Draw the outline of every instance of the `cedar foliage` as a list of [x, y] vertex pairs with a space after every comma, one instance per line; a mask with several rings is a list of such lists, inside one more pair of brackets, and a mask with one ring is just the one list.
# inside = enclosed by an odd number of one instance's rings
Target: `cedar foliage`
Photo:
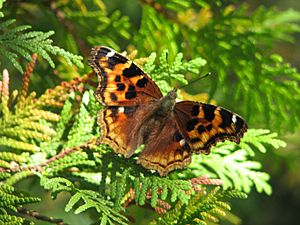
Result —
[[[256, 152], [264, 153], [271, 149], [285, 147], [285, 143], [278, 138], [276, 132], [294, 131], [299, 123], [299, 73], [279, 55], [271, 51], [272, 44], [278, 41], [293, 42], [292, 35], [300, 30], [299, 24], [300, 13], [292, 10], [281, 12], [261, 7], [255, 10], [252, 15], [246, 16], [246, 5], [237, 6], [234, 1], [170, 1], [138, 1], [142, 10], [139, 27], [123, 12], [109, 10], [103, 1], [31, 1], [18, 1], [14, 4], [1, 0], [0, 5], [0, 62], [2, 72], [0, 86], [0, 224], [33, 224], [40, 220], [61, 224], [69, 222], [33, 213], [25, 208], [37, 202], [44, 203], [31, 192], [29, 197], [16, 190], [18, 184], [33, 177], [38, 177], [40, 186], [51, 193], [53, 198], [67, 193], [71, 194], [64, 210], [76, 214], [83, 213], [91, 215], [91, 224], [129, 224], [132, 218], [127, 213], [127, 208], [133, 204], [152, 209], [157, 215], [149, 224], [200, 224], [217, 223], [226, 216], [230, 209], [229, 198], [246, 198], [254, 186], [257, 191], [271, 194], [272, 189], [269, 183], [269, 174], [263, 171], [261, 163], [254, 159]], [[216, 145], [209, 156], [194, 156], [192, 164], [186, 169], [173, 172], [164, 178], [136, 164], [136, 155], [127, 160], [115, 154], [110, 147], [95, 144], [101, 132], [96, 123], [97, 113], [102, 107], [92, 94], [97, 84], [94, 76], [84, 62], [92, 45], [106, 45], [118, 50], [127, 49], [130, 57], [135, 58], [159, 85], [164, 94], [175, 86], [181, 86], [207, 72], [213, 73], [208, 78], [192, 85], [191, 94], [197, 94], [194, 100], [215, 101], [244, 115], [252, 128], [245, 135], [240, 144], [226, 142]], [[67, 80], [45, 90], [39, 90], [36, 77], [44, 77], [46, 73], [51, 73], [58, 78], [50, 79], [53, 83], [62, 78]], [[45, 13], [61, 39], [57, 40], [59, 47], [53, 44], [54, 31], [31, 30], [45, 20]], [[19, 74], [23, 74], [21, 87], [11, 91], [11, 83]], [[41, 66], [35, 68], [37, 57]], [[35, 81], [30, 89], [30, 79]], [[182, 97], [188, 94], [181, 90]]]

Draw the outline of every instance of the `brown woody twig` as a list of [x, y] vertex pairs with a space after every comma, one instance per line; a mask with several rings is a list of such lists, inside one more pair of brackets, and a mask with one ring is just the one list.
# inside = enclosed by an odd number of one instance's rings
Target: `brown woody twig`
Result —
[[42, 215], [38, 212], [33, 210], [29, 210], [25, 208], [21, 207], [18, 207], [17, 209], [18, 213], [26, 215], [30, 217], [32, 217], [39, 220], [46, 221], [46, 222], [55, 224], [60, 225], [69, 225], [66, 223], [61, 219], [57, 219], [52, 217], [47, 217], [49, 216]]
[[23, 166], [21, 166], [15, 162], [11, 163], [11, 167], [8, 169], [4, 168], [0, 168], [0, 171], [3, 172], [11, 172], [30, 171], [37, 171], [42, 172], [46, 166], [55, 161], [68, 155], [73, 152], [81, 150], [87, 148], [89, 148], [96, 143], [96, 138], [95, 140], [94, 138], [89, 141], [79, 146], [77, 146], [67, 149], [62, 150], [60, 153], [54, 156], [42, 163], [37, 165]]

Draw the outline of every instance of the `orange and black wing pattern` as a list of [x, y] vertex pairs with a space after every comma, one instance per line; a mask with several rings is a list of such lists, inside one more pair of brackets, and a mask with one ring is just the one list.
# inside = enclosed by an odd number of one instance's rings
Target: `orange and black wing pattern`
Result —
[[210, 148], [218, 142], [229, 140], [234, 142], [239, 143], [241, 138], [247, 129], [247, 125], [243, 118], [238, 115], [218, 106], [202, 103], [190, 101], [184, 101], [176, 103], [174, 111], [176, 121], [184, 137], [188, 143], [194, 153], [200, 153], [209, 154]]
[[99, 84], [95, 92], [95, 95], [99, 102], [107, 106], [126, 106], [144, 104], [153, 100], [162, 98], [162, 94], [155, 82], [134, 63], [124, 56], [107, 47], [97, 46], [92, 49], [88, 62], [98, 76]]
[[139, 146], [143, 144], [145, 146], [139, 156], [138, 162], [146, 168], [155, 170], [162, 176], [173, 170], [183, 168], [191, 163], [191, 157], [192, 153], [200, 153], [209, 154], [212, 146], [219, 142], [229, 140], [238, 143], [247, 129], [247, 123], [238, 115], [218, 106], [192, 101], [188, 101], [176, 102], [176, 89], [170, 92], [164, 97], [156, 84], [136, 65], [133, 62], [122, 55], [107, 47], [98, 46], [93, 48], [88, 62], [94, 70], [98, 77], [99, 83], [94, 95], [105, 108], [99, 112], [98, 123], [101, 128], [102, 135], [100, 139], [100, 143], [108, 144], [113, 148], [116, 153], [120, 153], [126, 157], [130, 157]]

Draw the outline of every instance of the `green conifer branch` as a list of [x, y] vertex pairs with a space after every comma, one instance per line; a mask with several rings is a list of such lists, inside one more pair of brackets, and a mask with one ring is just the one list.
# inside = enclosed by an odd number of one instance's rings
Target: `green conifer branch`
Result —
[[15, 20], [10, 20], [1, 23], [0, 30], [0, 45], [1, 47], [0, 52], [3, 57], [8, 59], [20, 72], [24, 72], [20, 64], [17, 60], [20, 56], [25, 58], [29, 62], [31, 59], [30, 54], [36, 53], [45, 59], [53, 69], [55, 65], [49, 54], [58, 55], [62, 56], [67, 62], [70, 65], [74, 64], [80, 67], [84, 66], [81, 61], [83, 57], [75, 55], [60, 48], [52, 45], [52, 40], [48, 38], [54, 34], [53, 30], [45, 33], [37, 31], [28, 31], [32, 27], [27, 25], [19, 26], [12, 28], [8, 27], [14, 23], [15, 23]]
[[[84, 80], [65, 83], [40, 97], [47, 100], [46, 96], [55, 99], [57, 93], [73, 91], [68, 94], [69, 100], [64, 102], [64, 106], [60, 114], [55, 121], [58, 121], [53, 138], [48, 141], [43, 141], [40, 150], [54, 156], [48, 159], [44, 158], [39, 165], [30, 165], [26, 166], [16, 165], [9, 168], [14, 173], [8, 178], [2, 170], [3, 177], [7, 183], [13, 184], [33, 174], [39, 175], [43, 179], [52, 179], [51, 185], [47, 182], [42, 184], [47, 189], [51, 189], [55, 195], [63, 191], [75, 191], [73, 183], [59, 176], [78, 177], [81, 172], [85, 172], [89, 167], [96, 174], [100, 172], [102, 177], [100, 182], [101, 192], [97, 194], [106, 202], [108, 197], [112, 200], [109, 205], [114, 207], [114, 213], [121, 210], [129, 204], [126, 198], [130, 189], [133, 194], [132, 199], [141, 206], [149, 206], [157, 212], [167, 215], [176, 205], [183, 211], [197, 193], [202, 191], [201, 185], [213, 184], [213, 182], [197, 180], [180, 179], [177, 172], [163, 178], [154, 175], [137, 165], [135, 159], [126, 160], [111, 152], [109, 148], [102, 146], [95, 148], [94, 142], [85, 142], [92, 139], [99, 135], [95, 127], [97, 111], [101, 108], [96, 102], [91, 92], [84, 92], [77, 114], [71, 109], [79, 103], [75, 101], [74, 88], [82, 94], [84, 89], [75, 87], [75, 82], [84, 82]], [[260, 151], [264, 151], [262, 146], [266, 143], [272, 143], [275, 147], [283, 146], [283, 142], [277, 141], [267, 131], [251, 131], [244, 145], [248, 147], [248, 151], [236, 150], [237, 146], [233, 144], [225, 144], [218, 147], [215, 155], [220, 155], [220, 161], [211, 164], [221, 164], [223, 158], [231, 158], [243, 164], [247, 155], [253, 151], [252, 145], [258, 147]], [[78, 214], [91, 208], [98, 210], [100, 221], [111, 221], [112, 225], [118, 220], [123, 221], [123, 219], [113, 219], [101, 211], [106, 210], [103, 202], [92, 198], [96, 194], [88, 190], [78, 192], [65, 209], [70, 210], [78, 201], [83, 200], [84, 204], [75, 210]], [[204, 210], [190, 215], [188, 220], [204, 222], [209, 220], [217, 222], [219, 217], [224, 216], [228, 208], [226, 204], [218, 201], [213, 208], [210, 200], [207, 206], [203, 203]], [[195, 68], [194, 73], [202, 66], [193, 66], [194, 61], [181, 63], [181, 55], [176, 57], [178, 68], [167, 65], [166, 52], [159, 58], [159, 67], [149, 64], [153, 69], [152, 73], [157, 68], [158, 73], [168, 70], [180, 72], [188, 68]], [[259, 171], [246, 177], [254, 180], [259, 191], [269, 192], [264, 173], [262, 177], [258, 177]], [[235, 175], [230, 169], [230, 173], [226, 174], [225, 178], [218, 174], [223, 180], [225, 187], [233, 187], [227, 180], [227, 176], [236, 181]], [[252, 184], [244, 180], [244, 186], [233, 185], [243, 190], [249, 191]], [[258, 164], [245, 162], [245, 168], [259, 169]], [[205, 174], [210, 172], [198, 170], [201, 164], [197, 164], [198, 169], [193, 169], [193, 165], [188, 171]], [[31, 107], [31, 111], [40, 110], [35, 108], [45, 106], [35, 101]], [[161, 80], [167, 79], [173, 75], [165, 74], [157, 78]], [[201, 163], [209, 165], [209, 157]], [[25, 98], [24, 105], [28, 104]], [[64, 149], [58, 154], [60, 148]], [[193, 210], [198, 207], [194, 206]]]
[[272, 133], [268, 130], [260, 130], [250, 129], [245, 135], [240, 144], [231, 143], [227, 142], [219, 144], [212, 149], [212, 153], [208, 156], [195, 158], [191, 166], [193, 171], [192, 173], [196, 175], [203, 174], [208, 174], [219, 177], [222, 180], [224, 188], [233, 187], [246, 193], [250, 192], [252, 186], [254, 185], [258, 192], [264, 192], [271, 195], [271, 187], [268, 183], [269, 178], [270, 178], [268, 174], [260, 171], [262, 166], [259, 162], [251, 160], [255, 153], [255, 148], [263, 153], [266, 153], [266, 148], [265, 144], [273, 146], [274, 148], [285, 147], [286, 143], [278, 139], [276, 133]]
[[24, 156], [10, 152], [2, 152], [4, 151], [0, 152], [0, 159], [2, 159], [8, 161], [13, 161], [19, 163], [25, 162], [26, 160], [26, 158]]
[[[88, 4], [82, 1], [75, 5], [71, 2], [67, 2], [64, 4], [57, 4], [53, 0], [49, 6], [54, 12], [57, 17], [61, 22], [64, 27], [71, 33], [73, 39], [78, 43], [79, 47], [84, 55], [88, 55], [89, 51], [88, 45], [97, 45], [101, 42], [101, 45], [109, 46], [117, 50], [121, 50], [117, 42], [121, 38], [127, 40], [131, 37], [130, 28], [129, 17], [121, 15], [120, 11], [115, 11], [111, 13], [108, 13], [105, 4], [101, 1], [99, 1]], [[70, 10], [71, 7], [74, 10]]]
[[[3, 5], [3, 3], [7, 0], [0, 0], [0, 10], [2, 9]], [[4, 17], [4, 16], [3, 12], [0, 11], [0, 18], [3, 17]]]
[[59, 192], [64, 191], [71, 192], [72, 196], [69, 201], [65, 208], [66, 213], [67, 212], [74, 208], [76, 203], [80, 202], [84, 203], [75, 210], [75, 214], [83, 212], [91, 208], [95, 208], [99, 215], [99, 220], [101, 224], [106, 224], [108, 221], [108, 224], [118, 224], [127, 225], [127, 218], [122, 215], [113, 209], [113, 203], [109, 201], [104, 199], [102, 195], [98, 192], [90, 190], [82, 190], [75, 187], [71, 182], [66, 179], [62, 178], [54, 178], [50, 179], [45, 177], [41, 177], [41, 185], [46, 189], [52, 191], [53, 196], [56, 196]]
[[[298, 114], [299, 98], [299, 74], [296, 69], [282, 59], [279, 55], [265, 49], [270, 49], [275, 42], [280, 41], [289, 42], [293, 40], [292, 35], [300, 31], [299, 21], [300, 17], [299, 12], [292, 10], [281, 12], [275, 9], [258, 8], [252, 15], [246, 16], [247, 7], [243, 5], [236, 7], [232, 5], [225, 6], [223, 2], [206, 2], [190, 1], [182, 4], [177, 1], [142, 1], [144, 5], [140, 33], [134, 40], [139, 52], [163, 51], [164, 48], [168, 48], [172, 57], [182, 50], [179, 46], [183, 46], [185, 58], [202, 56], [208, 63], [205, 70], [211, 73], [209, 88], [203, 87], [205, 91], [210, 93], [210, 99], [219, 95], [219, 100], [229, 107], [236, 106], [240, 102], [245, 102], [240, 110], [247, 120], [253, 119], [257, 123], [263, 123], [267, 127], [272, 127], [278, 130], [287, 129], [294, 131], [300, 119]], [[236, 91], [232, 92], [230, 85], [234, 85]], [[252, 117], [255, 112], [258, 116]]]
[[35, 203], [40, 202], [40, 198], [34, 197], [27, 197], [22, 194], [15, 191], [14, 187], [10, 185], [0, 183], [0, 220], [2, 224], [25, 224], [29, 222], [27, 219], [23, 218], [18, 215], [15, 215], [18, 210], [18, 208], [23, 206], [24, 205], [32, 204]]
[[[34, 108], [34, 95], [30, 95], [26, 98], [26, 94], [28, 87], [29, 77], [32, 72], [34, 65], [33, 61], [28, 67], [27, 72], [23, 75], [27, 78], [24, 78], [23, 90], [19, 96], [21, 100], [18, 101], [16, 105], [12, 105], [13, 99], [9, 97], [9, 75], [7, 70], [4, 70], [3, 75], [2, 87], [1, 94], [2, 92], [1, 103], [1, 112], [2, 116], [0, 119], [1, 134], [0, 143], [3, 146], [31, 151], [39, 151], [39, 146], [35, 144], [29, 143], [28, 140], [32, 140], [43, 141], [51, 139], [49, 138], [56, 132], [51, 128], [51, 124], [46, 123], [41, 121], [43, 119], [53, 121], [57, 120], [57, 114], [41, 109]], [[22, 107], [22, 110], [19, 109]]]
[[182, 53], [178, 53], [173, 60], [169, 58], [169, 50], [164, 50], [158, 58], [156, 53], [152, 53], [147, 59], [147, 61], [144, 65], [144, 69], [146, 73], [151, 75], [152, 79], [159, 85], [161, 91], [165, 94], [170, 90], [172, 86], [178, 82], [181, 84], [187, 84], [188, 82], [185, 75], [194, 74], [200, 75], [201, 70], [207, 62], [205, 60], [199, 57], [188, 61], [184, 60]]
[[219, 191], [219, 187], [217, 187], [209, 191], [204, 188], [199, 190], [196, 194], [192, 196], [188, 203], [189, 204], [184, 205], [181, 201], [178, 201], [173, 209], [167, 213], [155, 220], [150, 223], [151, 225], [158, 224], [206, 224], [210, 222], [218, 223], [219, 219], [225, 216], [227, 211], [231, 209], [228, 203], [224, 202], [224, 198], [245, 198], [248, 196], [243, 193], [232, 190], [223, 191]]
[[[275, 134], [265, 130], [250, 130], [239, 145], [226, 142], [215, 147], [210, 156], [194, 157], [194, 163], [186, 169], [175, 172], [162, 178], [136, 164], [136, 154], [130, 159], [125, 159], [113, 153], [112, 149], [103, 145], [95, 146], [95, 139], [101, 134], [96, 122], [97, 112], [102, 108], [93, 96], [92, 91], [86, 92], [85, 85], [90, 83], [91, 74], [61, 84], [46, 92], [40, 97], [27, 93], [30, 75], [33, 67], [29, 65], [23, 77], [23, 86], [17, 97], [17, 106], [13, 105], [15, 97], [10, 97], [8, 85], [9, 77], [7, 72], [0, 83], [1, 105], [0, 132], [4, 132], [4, 137], [0, 137], [0, 144], [6, 151], [0, 153], [0, 176], [1, 182], [13, 184], [32, 175], [40, 176], [42, 187], [51, 191], [54, 197], [61, 192], [69, 192], [72, 196], [64, 210], [75, 209], [75, 213], [82, 213], [92, 208], [96, 209], [101, 224], [127, 224], [127, 219], [118, 212], [134, 202], [141, 207], [148, 207], [163, 215], [152, 224], [207, 224], [211, 222], [217, 223], [231, 208], [224, 198], [231, 197], [245, 198], [245, 194], [229, 189], [233, 187], [248, 193], [254, 185], [259, 192], [272, 192], [268, 183], [269, 175], [261, 170], [261, 164], [251, 159], [258, 150], [264, 154], [270, 145], [276, 148], [284, 147], [285, 143], [277, 139]], [[186, 84], [189, 74], [205, 74], [204, 71], [212, 71], [215, 75], [210, 97], [224, 95], [220, 100], [229, 105], [224, 99], [230, 98], [230, 91], [227, 84], [233, 80], [236, 84], [235, 102], [245, 98], [248, 106], [243, 114], [256, 115], [255, 121], [277, 118], [287, 122], [287, 113], [291, 111], [293, 104], [297, 103], [298, 73], [277, 55], [265, 56], [258, 47], [259, 38], [247, 29], [241, 31], [226, 25], [238, 20], [244, 12], [227, 7], [222, 12], [217, 11], [222, 2], [184, 1], [171, 0], [167, 2], [161, 1], [154, 2], [144, 1], [141, 29], [134, 36], [133, 44], [144, 56], [153, 51], [162, 52], [158, 58], [153, 52], [144, 67], [165, 93], [178, 84]], [[120, 37], [127, 40], [131, 35], [128, 18], [117, 12], [109, 14], [101, 4], [97, 6], [98, 11], [89, 11], [91, 6], [79, 1], [75, 8], [71, 1], [51, 8], [56, 15], [62, 15], [59, 19], [72, 33], [67, 35], [68, 42], [81, 39], [85, 41], [82, 35], [88, 36], [87, 43], [108, 45], [118, 50], [118, 41]], [[50, 53], [63, 55], [71, 62], [72, 55], [53, 46], [50, 39], [51, 33], [29, 31], [29, 26], [16, 26], [12, 28], [14, 20], [0, 23], [0, 30], [9, 31], [2, 35], [5, 45], [6, 57], [20, 70], [17, 59], [21, 53], [23, 58], [30, 60], [32, 52], [37, 52], [51, 64]], [[283, 14], [276, 16], [276, 33], [270, 35], [269, 24], [274, 11], [264, 17], [264, 9], [253, 18], [256, 23], [250, 26], [250, 18], [242, 18], [246, 25], [240, 24], [244, 29], [250, 27], [257, 33], [270, 39], [291, 41], [291, 34], [298, 31], [296, 12], [291, 11], [285, 18]], [[222, 179], [225, 191], [212, 190], [207, 186], [214, 184], [220, 186], [222, 182], [217, 177]], [[10, 215], [3, 215], [3, 221], [24, 220]], [[293, 115], [289, 125], [293, 128], [299, 119], [299, 115]], [[261, 102], [260, 96], [263, 90], [267, 90], [265, 107]], [[38, 40], [41, 47], [39, 53], [34, 45]], [[256, 71], [262, 73], [258, 80], [254, 80]], [[30, 43], [27, 48], [22, 46], [20, 40]], [[250, 92], [255, 92], [252, 99], [248, 98]], [[232, 55], [241, 55], [241, 59], [235, 59]], [[258, 112], [265, 112], [264, 116], [257, 116]], [[90, 190], [83, 187], [88, 182]], [[177, 53], [186, 48], [185, 54]], [[205, 61], [200, 55], [208, 61], [204, 70]], [[279, 92], [270, 94], [275, 88]], [[207, 174], [214, 178], [202, 177]], [[184, 43], [178, 43], [183, 37]], [[240, 48], [246, 51], [240, 54]], [[255, 60], [248, 60], [249, 55]], [[293, 95], [287, 94], [290, 89]], [[261, 87], [255, 88], [259, 82]], [[29, 154], [23, 152], [30, 149]], [[15, 152], [9, 155], [11, 149]], [[263, 40], [264, 44], [269, 40]]]
[[[22, 171], [15, 173], [11, 176], [5, 180], [5, 184], [9, 185], [13, 185], [20, 181], [25, 179], [26, 178], [30, 176], [32, 176], [35, 174], [31, 171]], [[11, 169], [11, 166], [10, 167]]]

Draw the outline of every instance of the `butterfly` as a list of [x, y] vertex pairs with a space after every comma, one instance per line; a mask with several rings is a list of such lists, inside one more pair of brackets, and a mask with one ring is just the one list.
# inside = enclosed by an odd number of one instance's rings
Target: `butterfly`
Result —
[[96, 46], [91, 51], [88, 63], [97, 75], [99, 83], [94, 94], [96, 98], [105, 108], [99, 112], [97, 122], [101, 129], [102, 134], [100, 138], [100, 143], [106, 144], [113, 148], [114, 152], [121, 154], [127, 158], [131, 157], [137, 148], [143, 144], [144, 148], [140, 154], [137, 162], [147, 169], [156, 170], [162, 177], [173, 170], [183, 168], [191, 163], [191, 159], [192, 153], [200, 153], [209, 154], [211, 147], [217, 143], [225, 140], [229, 140], [238, 143], [247, 129], [247, 123], [238, 115], [218, 106], [192, 101], [184, 101], [176, 102], [176, 89], [171, 90], [167, 95], [163, 96], [159, 88], [156, 84], [143, 70], [130, 60], [124, 56], [107, 47], [101, 46]]

